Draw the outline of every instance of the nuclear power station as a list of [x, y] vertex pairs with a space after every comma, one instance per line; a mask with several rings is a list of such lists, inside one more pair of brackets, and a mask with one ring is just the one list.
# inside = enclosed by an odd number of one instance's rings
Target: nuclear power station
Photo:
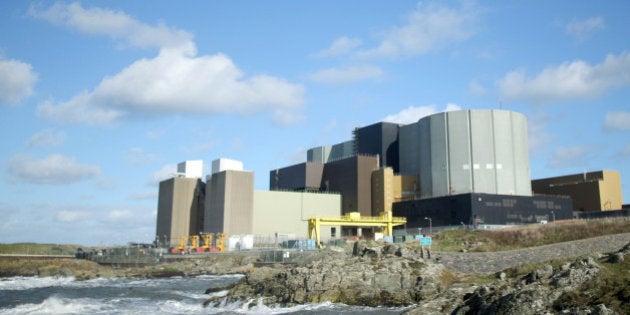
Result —
[[[379, 233], [378, 225], [343, 224], [348, 221], [330, 219], [347, 215], [388, 219], [390, 229], [394, 220], [400, 233], [416, 233], [427, 226], [489, 228], [500, 226], [573, 219], [575, 210], [587, 211], [621, 210], [621, 183], [617, 172], [607, 171], [588, 176], [590, 185], [575, 185], [573, 177], [537, 180], [532, 187], [529, 162], [527, 122], [525, 115], [507, 110], [462, 110], [435, 114], [406, 125], [382, 122], [354, 129], [349, 140], [340, 143], [308, 149], [304, 163], [273, 168], [269, 171], [269, 191], [254, 190], [254, 173], [243, 169], [243, 163], [228, 159], [218, 159], [212, 162], [212, 173], [202, 180], [200, 161], [183, 162], [176, 177], [163, 181], [160, 185], [156, 236], [172, 243], [180, 236], [208, 233], [224, 233], [230, 235], [251, 235], [262, 238], [308, 238], [309, 218], [326, 217], [339, 224], [324, 227], [318, 232], [322, 241], [347, 236], [373, 235]], [[576, 196], [594, 190], [591, 195], [604, 195], [611, 201], [598, 208]], [[574, 210], [574, 198], [582, 206]], [[571, 194], [577, 186], [582, 193]]]

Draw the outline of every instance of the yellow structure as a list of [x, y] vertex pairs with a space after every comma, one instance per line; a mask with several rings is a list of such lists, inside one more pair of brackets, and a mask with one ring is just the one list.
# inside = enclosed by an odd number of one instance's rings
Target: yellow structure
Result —
[[217, 233], [216, 236], [216, 247], [222, 252], [226, 251], [225, 250], [225, 241], [227, 237], [227, 234], [225, 233]]
[[187, 237], [189, 236], [180, 236], [179, 239], [179, 243], [177, 247], [175, 249], [179, 252], [186, 250], [189, 238]]
[[418, 177], [414, 175], [395, 175], [392, 168], [387, 167], [372, 171], [371, 179], [372, 195], [372, 211], [373, 215], [383, 212], [392, 211], [392, 204], [404, 200], [413, 199], [418, 192]]
[[210, 250], [210, 249], [212, 246], [213, 234], [204, 234], [202, 235], [203, 243], [203, 248], [206, 250]]
[[308, 220], [309, 225], [308, 229], [309, 233], [309, 238], [311, 239], [315, 238], [319, 248], [320, 245], [320, 226], [323, 225], [346, 226], [363, 227], [382, 227], [384, 235], [393, 236], [393, 227], [405, 224], [406, 222], [406, 218], [400, 217], [393, 217], [391, 212], [382, 212], [380, 216], [376, 217], [366, 216], [361, 216], [359, 212], [350, 212], [348, 215], [336, 217], [313, 217]]
[[562, 195], [571, 197], [573, 201], [573, 209], [576, 211], [597, 211], [620, 210], [622, 207], [622, 200], [621, 177], [619, 172], [615, 171], [602, 170], [600, 171], [549, 178], [534, 180], [532, 182], [532, 189], [535, 194], [556, 195]]
[[195, 249], [199, 247], [199, 243], [200, 237], [197, 235], [194, 235], [190, 236], [190, 248]]

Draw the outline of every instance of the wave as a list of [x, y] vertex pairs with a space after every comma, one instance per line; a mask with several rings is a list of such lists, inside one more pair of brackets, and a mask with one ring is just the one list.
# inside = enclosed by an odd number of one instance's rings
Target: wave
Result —
[[25, 290], [39, 288], [58, 286], [66, 286], [75, 281], [75, 277], [11, 277], [9, 278], [4, 278], [0, 279], [0, 291], [5, 290]]
[[115, 311], [111, 306], [98, 300], [85, 298], [79, 299], [71, 299], [52, 296], [43, 301], [42, 303], [34, 304], [22, 304], [10, 309], [0, 309], [0, 314], [14, 315], [25, 314], [110, 314]]

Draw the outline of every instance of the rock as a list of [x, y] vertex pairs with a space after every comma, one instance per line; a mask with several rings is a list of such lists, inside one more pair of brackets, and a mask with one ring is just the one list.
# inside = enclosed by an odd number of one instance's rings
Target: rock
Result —
[[611, 254], [608, 258], [608, 261], [612, 263], [619, 263], [624, 261], [624, 254], [620, 252], [619, 252]]
[[499, 279], [503, 281], [505, 280], [507, 275], [506, 274], [505, 272], [500, 272], [498, 276]]
[[315, 303], [327, 301], [352, 305], [381, 306], [401, 306], [415, 304], [419, 301], [433, 298], [442, 288], [440, 278], [444, 270], [444, 266], [413, 258], [409, 250], [402, 250], [393, 244], [369, 244], [364, 241], [357, 241], [353, 247], [353, 256], [328, 253], [307, 259], [291, 267], [282, 266], [258, 268], [249, 273], [228, 292], [227, 300], [261, 299], [264, 304], [275, 304], [286, 305], [306, 303]]

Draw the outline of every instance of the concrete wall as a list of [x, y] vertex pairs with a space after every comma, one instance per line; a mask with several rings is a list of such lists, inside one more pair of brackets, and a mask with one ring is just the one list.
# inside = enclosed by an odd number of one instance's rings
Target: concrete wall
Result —
[[355, 135], [355, 140], [358, 154], [371, 155], [378, 155], [380, 159], [379, 164], [380, 167], [392, 167], [395, 173], [399, 173], [399, 145], [398, 138], [399, 124], [380, 122], [365, 127], [357, 128], [354, 133]]
[[177, 177], [162, 181], [159, 186], [158, 207], [158, 211], [156, 229], [156, 234], [162, 242], [165, 236], [171, 245], [177, 244], [179, 237], [184, 236], [195, 235], [200, 232], [201, 225], [200, 218], [204, 208], [203, 193], [203, 182], [197, 178], [191, 178]]
[[422, 118], [415, 124], [402, 127], [399, 142], [401, 165], [401, 174], [409, 175], [420, 174], [420, 193], [422, 198], [426, 198], [474, 192], [496, 194], [530, 196], [531, 192], [526, 120], [522, 114], [500, 110], [466, 110], [441, 113]]
[[212, 175], [209, 182], [206, 185], [206, 210], [204, 224], [204, 232], [215, 233], [223, 232], [231, 235], [248, 234], [252, 234], [253, 230], [253, 198], [254, 176], [253, 172], [243, 171], [227, 170]]
[[[283, 234], [293, 234], [298, 238], [308, 238], [308, 218], [316, 216], [341, 216], [341, 195], [337, 194], [294, 192], [266, 191], [254, 191], [254, 225], [253, 234], [264, 236], [272, 236], [276, 233]], [[331, 238], [331, 226], [322, 226], [320, 232], [321, 238], [324, 242]], [[336, 235], [341, 236], [340, 227], [336, 227]]]
[[270, 190], [296, 190], [319, 191], [322, 184], [322, 179], [324, 164], [308, 162], [306, 162], [270, 171]]
[[344, 214], [350, 212], [359, 212], [364, 216], [372, 216], [371, 197], [371, 177], [372, 171], [378, 169], [378, 157], [358, 155], [346, 159], [334, 161], [326, 164], [324, 168], [324, 173], [322, 179], [322, 190], [330, 192], [334, 192], [342, 194], [343, 198], [342, 203], [342, 211]]
[[392, 168], [386, 167], [373, 171], [371, 180], [372, 204], [372, 216], [378, 216], [382, 212], [387, 211], [392, 212], [392, 203], [404, 200], [413, 199], [416, 194], [416, 190], [418, 186], [417, 176], [411, 176], [395, 175]]
[[615, 171], [605, 171], [600, 171], [577, 174], [534, 180], [532, 182], [532, 189], [536, 194], [555, 195], [570, 196], [573, 200], [573, 206], [575, 211], [601, 211], [620, 210], [622, 207], [622, 197], [621, 180], [619, 172]]
[[572, 203], [570, 198], [550, 196], [518, 196], [470, 193], [457, 195], [406, 201], [395, 203], [393, 211], [394, 216], [402, 216], [407, 218], [407, 229], [423, 228], [423, 231], [428, 232], [429, 222], [426, 218], [431, 218], [433, 227], [442, 226], [477, 225], [511, 225], [537, 223], [543, 220], [550, 222], [555, 218], [555, 220], [565, 220], [573, 218]]
[[353, 140], [348, 141], [337, 144], [330, 146], [321, 146], [309, 149], [307, 152], [307, 162], [311, 162], [323, 164], [336, 160], [347, 158], [355, 155], [355, 144]]

